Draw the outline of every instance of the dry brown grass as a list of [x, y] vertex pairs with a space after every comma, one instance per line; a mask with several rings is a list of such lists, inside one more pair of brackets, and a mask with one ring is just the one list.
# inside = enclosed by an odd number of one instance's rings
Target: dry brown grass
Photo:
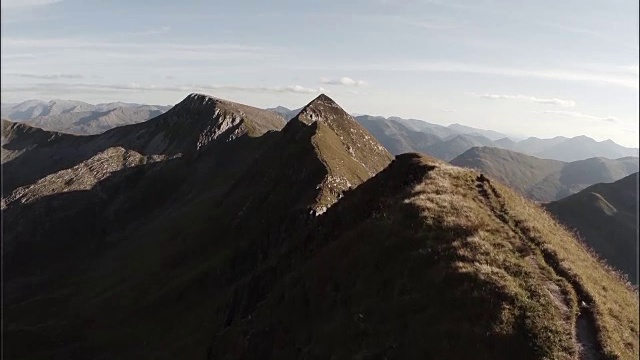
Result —
[[[496, 221], [496, 215], [486, 209], [497, 204], [488, 204], [473, 187], [478, 173], [439, 163], [436, 169], [429, 173], [429, 178], [414, 188], [416, 195], [409, 201], [423, 210], [422, 215], [428, 224], [469, 229], [474, 231], [473, 235], [454, 244], [459, 258], [456, 264], [458, 271], [470, 274], [479, 280], [494, 284], [515, 301], [504, 308], [504, 322], [499, 326], [506, 330], [518, 311], [526, 311], [531, 318], [530, 329], [539, 345], [550, 358], [570, 358], [576, 356], [574, 324], [578, 310], [576, 291], [587, 293], [582, 295], [591, 300], [599, 341], [606, 358], [638, 358], [638, 294], [618, 275], [596, 258], [568, 231], [556, 222], [540, 207], [500, 184], [493, 185], [503, 202], [504, 220], [507, 224]], [[555, 270], [545, 259], [545, 255], [555, 259], [560, 268]]]
[[496, 185], [505, 198], [507, 204], [512, 217], [521, 223], [531, 237], [538, 241], [543, 250], [557, 259], [561, 267], [571, 276], [572, 280], [580, 284], [593, 300], [593, 308], [600, 342], [607, 357], [627, 359], [638, 358], [639, 354], [639, 344], [638, 293], [618, 274], [609, 268], [601, 261], [566, 229], [553, 220], [551, 216], [540, 207], [527, 201], [521, 196], [501, 185]]

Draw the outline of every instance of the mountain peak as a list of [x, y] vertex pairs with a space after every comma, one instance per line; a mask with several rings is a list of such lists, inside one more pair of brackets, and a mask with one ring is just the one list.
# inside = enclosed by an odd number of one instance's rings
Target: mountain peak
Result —
[[222, 100], [205, 94], [196, 93], [192, 93], [175, 106], [176, 108], [181, 109], [187, 109], [191, 110], [202, 109], [208, 107], [214, 107]]
[[324, 94], [321, 94], [305, 106], [296, 117], [300, 121], [308, 125], [309, 125], [317, 121], [330, 121], [330, 119], [341, 118], [351, 118], [351, 116], [346, 112], [331, 98]]
[[338, 106], [336, 102], [328, 96], [326, 94], [322, 93], [309, 103], [311, 104], [320, 103], [327, 105], [337, 107]]

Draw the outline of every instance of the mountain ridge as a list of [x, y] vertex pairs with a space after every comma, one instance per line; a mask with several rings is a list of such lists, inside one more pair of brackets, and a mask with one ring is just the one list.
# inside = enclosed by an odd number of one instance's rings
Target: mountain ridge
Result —
[[[61, 154], [69, 166], [54, 170], [47, 162], [30, 162], [39, 175], [14, 191], [2, 210], [5, 283], [3, 296], [5, 355], [18, 359], [73, 358], [266, 358], [281, 359], [338, 357], [437, 358], [489, 357], [509, 360], [515, 352], [527, 359], [634, 356], [638, 354], [638, 293], [601, 263], [538, 206], [478, 173], [417, 153], [392, 157], [372, 135], [328, 97], [315, 98], [298, 117], [288, 122], [271, 112], [191, 94], [181, 105], [149, 122], [121, 127], [96, 136], [63, 136], [56, 149], [74, 148], [75, 153]], [[44, 149], [56, 154], [45, 133], [45, 146], [26, 147], [21, 161]], [[87, 158], [72, 157], [81, 150], [106, 147], [104, 152], [85, 151]], [[18, 135], [2, 147], [11, 147]], [[150, 146], [166, 136], [169, 140]]]

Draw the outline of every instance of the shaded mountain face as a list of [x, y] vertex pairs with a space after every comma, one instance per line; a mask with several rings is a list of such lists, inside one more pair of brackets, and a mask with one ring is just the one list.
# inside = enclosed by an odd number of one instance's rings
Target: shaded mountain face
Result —
[[534, 200], [544, 202], [554, 201], [578, 192], [589, 186], [599, 182], [608, 182], [615, 181], [638, 171], [639, 164], [638, 159], [632, 157], [616, 159], [593, 158], [569, 163], [554, 160], [542, 159], [507, 150], [489, 147], [473, 147], [450, 162], [455, 165], [479, 170], [488, 176], [505, 184]]
[[60, 100], [54, 100], [47, 102], [36, 100], [31, 100], [18, 104], [3, 105], [2, 117], [12, 121], [21, 122], [47, 130], [86, 135], [98, 134], [115, 127], [142, 122], [157, 116], [169, 110], [172, 106], [167, 106], [132, 104], [119, 102], [94, 105], [78, 101]]
[[468, 171], [416, 153], [393, 157], [370, 134], [332, 100], [321, 94], [287, 123], [274, 113], [194, 93], [167, 113], [145, 123], [121, 127], [96, 136], [61, 135], [25, 127], [7, 129], [5, 146], [23, 151], [4, 164], [73, 147], [87, 157], [64, 153], [59, 170], [44, 162], [32, 162], [36, 180], [13, 177], [24, 184], [3, 197], [4, 304], [4, 355], [16, 359], [85, 358], [134, 358], [269, 359], [382, 357], [391, 358], [484, 358], [509, 359], [516, 352], [524, 359], [573, 358], [591, 355], [625, 358], [638, 355], [638, 294], [595, 259], [568, 233], [541, 209], [506, 188]]
[[580, 236], [589, 246], [612, 266], [626, 275], [632, 283], [638, 284], [638, 260], [637, 256], [638, 244], [637, 240], [638, 218], [637, 208], [638, 190], [638, 172], [612, 183], [598, 183], [564, 199], [546, 204], [545, 208], [561, 222], [571, 229], [575, 229]]
[[283, 127], [285, 122], [281, 117], [274, 113], [198, 94], [192, 94], [163, 115], [159, 116], [148, 122], [115, 128], [99, 135], [89, 136], [75, 136], [68, 134], [43, 131], [25, 124], [12, 124], [3, 122], [3, 139], [13, 139], [2, 146], [3, 167], [5, 172], [3, 183], [3, 193], [7, 194], [21, 186], [29, 184], [43, 177], [78, 164], [111, 147], [119, 146], [146, 156], [155, 155], [195, 157], [205, 147], [213, 143], [227, 142], [246, 134], [251, 137], [259, 136], [270, 130], [277, 130]]

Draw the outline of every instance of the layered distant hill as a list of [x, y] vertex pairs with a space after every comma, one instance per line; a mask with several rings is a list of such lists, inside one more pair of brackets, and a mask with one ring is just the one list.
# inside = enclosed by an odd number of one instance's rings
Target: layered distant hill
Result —
[[546, 204], [546, 209], [550, 212], [560, 221], [570, 228], [576, 230], [586, 243], [605, 259], [614, 267], [626, 274], [634, 284], [638, 284], [638, 172], [612, 183], [602, 183], [596, 184], [564, 199]]
[[2, 118], [17, 122], [21, 122], [47, 130], [78, 134], [98, 134], [115, 127], [142, 122], [157, 116], [168, 110], [172, 106], [146, 105], [118, 102], [93, 105], [81, 101], [61, 100], [52, 100], [48, 102], [36, 100], [29, 100], [18, 104], [2, 104]]
[[146, 122], [118, 127], [97, 135], [79, 136], [42, 130], [25, 124], [2, 122], [3, 200], [3, 356], [13, 359], [301, 359], [355, 358], [512, 359], [515, 353], [522, 359], [633, 358], [639, 354], [638, 293], [591, 255], [583, 245], [539, 207], [498, 182], [491, 182], [479, 174], [414, 152], [394, 157], [361, 125], [325, 94], [314, 99], [289, 121], [276, 113], [200, 94], [191, 94], [170, 110]]
[[[473, 147], [484, 146], [500, 148], [514, 151], [540, 158], [571, 162], [596, 157], [615, 159], [623, 157], [639, 157], [639, 152], [637, 148], [626, 148], [610, 140], [598, 141], [585, 136], [578, 136], [573, 138], [559, 137], [548, 139], [542, 139], [531, 137], [523, 140], [517, 137], [490, 130], [480, 129], [459, 124], [454, 124], [447, 126], [429, 123], [425, 121], [414, 119], [404, 119], [397, 117], [386, 118], [381, 116], [359, 115], [354, 118], [371, 132], [391, 153], [396, 155], [411, 151], [424, 153], [446, 161], [451, 160]], [[278, 107], [270, 110], [280, 113], [286, 118], [294, 116], [298, 110], [290, 110], [284, 107]]]
[[450, 162], [457, 166], [476, 169], [488, 176], [512, 187], [533, 200], [544, 202], [557, 200], [580, 191], [589, 186], [601, 182], [613, 182], [638, 171], [639, 161], [638, 157], [629, 157], [617, 159], [595, 158], [571, 162], [543, 159], [507, 150], [490, 147], [473, 147]]

